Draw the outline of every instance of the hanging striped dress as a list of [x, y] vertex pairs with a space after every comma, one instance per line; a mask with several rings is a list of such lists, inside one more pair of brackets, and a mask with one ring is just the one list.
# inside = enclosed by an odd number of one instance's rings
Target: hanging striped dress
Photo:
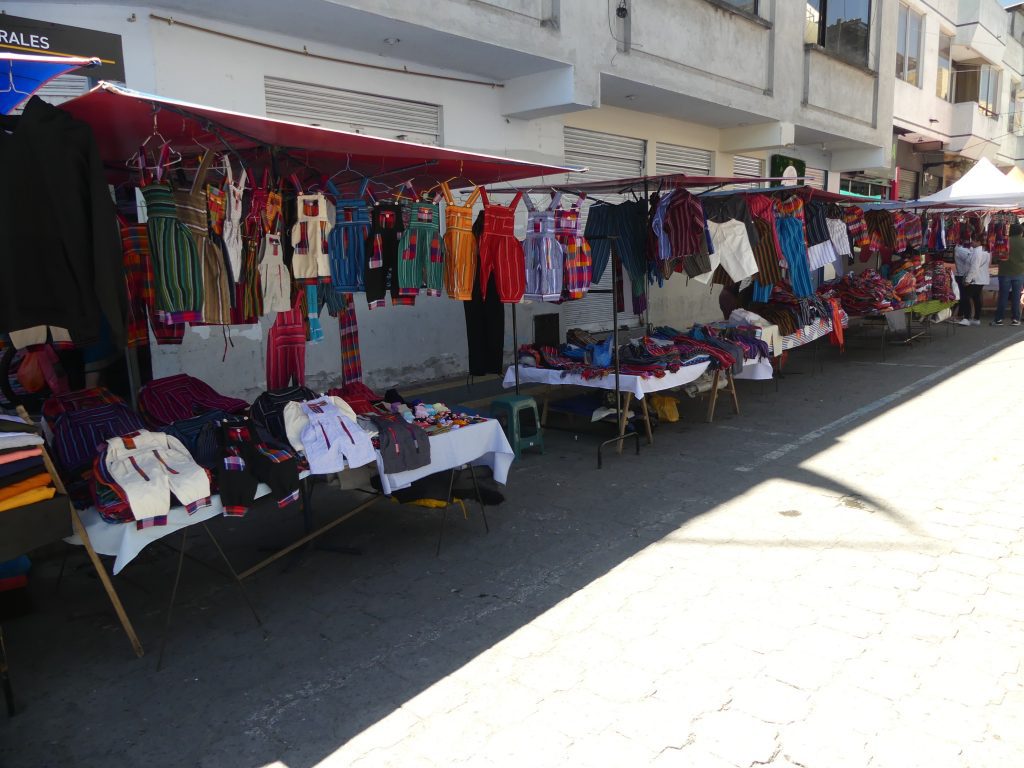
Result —
[[437, 203], [421, 200], [408, 203], [408, 220], [401, 239], [398, 265], [399, 295], [416, 296], [423, 287], [427, 296], [440, 296], [444, 274], [445, 246], [440, 234], [440, 210]]
[[444, 269], [444, 286], [449, 297], [456, 300], [468, 301], [472, 300], [477, 262], [477, 242], [473, 230], [473, 209], [480, 195], [480, 188], [474, 189], [462, 204], [457, 204], [447, 183], [442, 183], [440, 187], [446, 202], [446, 230], [444, 236], [445, 249], [447, 256]]
[[159, 317], [168, 324], [201, 321], [204, 300], [203, 265], [192, 231], [180, 221], [171, 186], [166, 183], [151, 183], [142, 189], [147, 208], [147, 228], [151, 251], [156, 292], [155, 305]]
[[556, 302], [561, 299], [563, 283], [563, 271], [567, 270], [563, 248], [555, 236], [556, 206], [560, 195], [556, 193], [548, 207], [544, 209], [537, 209], [529, 195], [524, 193], [524, 201], [528, 210], [525, 238], [523, 244], [526, 268], [526, 285], [524, 298], [528, 300]]

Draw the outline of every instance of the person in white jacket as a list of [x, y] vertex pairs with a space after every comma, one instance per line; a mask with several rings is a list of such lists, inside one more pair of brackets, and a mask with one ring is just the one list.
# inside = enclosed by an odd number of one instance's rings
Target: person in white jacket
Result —
[[991, 254], [983, 248], [979, 237], [974, 237], [972, 241], [969, 257], [966, 261], [967, 270], [964, 276], [964, 289], [961, 301], [962, 307], [960, 325], [980, 325], [983, 286], [988, 285], [990, 281], [989, 271], [991, 260]]

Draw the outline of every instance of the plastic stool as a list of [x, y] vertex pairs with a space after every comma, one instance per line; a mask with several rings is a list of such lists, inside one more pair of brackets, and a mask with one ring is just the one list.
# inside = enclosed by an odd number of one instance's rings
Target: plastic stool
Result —
[[490, 415], [500, 422], [513, 449], [516, 459], [520, 458], [523, 449], [537, 447], [544, 453], [543, 432], [540, 422], [538, 406], [533, 396], [500, 396], [493, 400], [490, 407]]

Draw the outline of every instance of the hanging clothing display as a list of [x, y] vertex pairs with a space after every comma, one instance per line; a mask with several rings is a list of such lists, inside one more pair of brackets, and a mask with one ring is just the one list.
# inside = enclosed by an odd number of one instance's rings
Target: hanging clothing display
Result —
[[232, 322], [237, 324], [257, 322], [259, 317], [263, 315], [262, 290], [259, 271], [260, 261], [260, 251], [263, 246], [266, 233], [264, 216], [269, 192], [268, 185], [268, 173], [264, 172], [262, 186], [256, 184], [255, 177], [250, 169], [251, 192], [249, 207], [242, 224], [243, 238], [242, 285], [236, 287], [236, 300], [232, 315]]
[[204, 184], [206, 174], [212, 161], [212, 153], [207, 152], [202, 159], [191, 189], [187, 190], [176, 189], [173, 194], [179, 221], [190, 231], [196, 250], [197, 258], [202, 266], [202, 312], [201, 323], [221, 325], [230, 323], [230, 286], [223, 251], [210, 242], [209, 233], [206, 190]]
[[758, 267], [744, 222], [734, 219], [723, 222], [708, 221], [707, 225], [710, 230], [715, 253], [722, 267], [732, 281], [737, 282], [758, 273]]
[[166, 323], [202, 322], [204, 302], [203, 265], [192, 231], [179, 219], [173, 191], [169, 183], [153, 182], [141, 188], [146, 203], [147, 227], [153, 264], [156, 293], [156, 307], [159, 317]]
[[479, 239], [479, 281], [485, 300], [487, 296], [491, 274], [495, 276], [494, 283], [501, 303], [517, 303], [522, 300], [525, 290], [525, 260], [522, 245], [514, 236], [515, 212], [522, 195], [519, 191], [507, 206], [490, 202], [485, 189], [480, 189], [485, 215], [482, 232]]
[[555, 224], [556, 214], [554, 209], [560, 198], [559, 192], [554, 194], [547, 208], [537, 209], [528, 193], [524, 193], [523, 200], [528, 210], [525, 239], [523, 241], [523, 248], [526, 272], [524, 298], [531, 301], [556, 301], [562, 298], [563, 282], [563, 274], [568, 271], [562, 246], [555, 236]]
[[806, 241], [808, 245], [808, 255], [809, 265], [812, 270], [821, 268], [836, 261], [837, 254], [831, 240], [831, 235], [828, 227], [826, 205], [820, 202], [810, 201], [805, 204], [806, 236]]
[[444, 267], [444, 277], [445, 289], [449, 297], [456, 300], [465, 301], [472, 299], [476, 275], [478, 256], [477, 239], [473, 231], [473, 209], [480, 195], [480, 188], [475, 188], [461, 205], [457, 203], [447, 183], [441, 183], [440, 188], [446, 202], [446, 230], [444, 236], [444, 243], [447, 256]]
[[300, 194], [296, 200], [297, 219], [291, 230], [291, 244], [294, 250], [291, 263], [293, 274], [297, 280], [330, 277], [329, 235], [336, 218], [335, 208], [322, 193]]
[[[228, 157], [224, 154], [223, 161], [225, 176], [223, 188], [226, 196], [223, 229], [223, 246], [227, 257], [232, 285], [236, 286], [244, 279], [243, 270], [243, 242], [242, 221], [246, 174], [242, 174], [237, 184], [234, 179], [232, 166]], [[237, 291], [232, 298], [232, 307], [237, 303]]]
[[335, 224], [328, 236], [328, 245], [331, 273], [331, 282], [335, 292], [363, 292], [365, 288], [364, 277], [366, 241], [369, 235], [370, 219], [370, 210], [364, 198], [369, 181], [364, 179], [356, 198], [343, 198], [332, 182], [328, 182], [328, 187], [335, 196]]
[[798, 297], [810, 297], [814, 292], [810, 281], [809, 266], [805, 242], [804, 228], [795, 216], [779, 216], [776, 224], [789, 272], [794, 294]]
[[233, 307], [235, 291], [235, 279], [224, 240], [224, 231], [226, 220], [227, 195], [224, 190], [211, 184], [206, 184], [206, 191], [208, 227], [208, 232], [212, 247], [221, 254], [225, 267], [226, 279], [228, 286], [228, 301]]
[[264, 237], [259, 257], [259, 285], [261, 289], [261, 304], [264, 315], [280, 312], [286, 312], [291, 309], [291, 276], [283, 260], [283, 247], [280, 236], [267, 233]]
[[611, 233], [610, 224], [611, 220], [610, 213], [611, 206], [604, 203], [595, 203], [589, 208], [584, 234], [584, 238], [590, 247], [592, 264], [592, 283], [600, 282], [608, 265], [610, 257], [612, 244], [610, 237]]
[[150, 323], [158, 344], [180, 344], [184, 335], [184, 324], [166, 324], [159, 319], [155, 310], [156, 295], [147, 228], [145, 224], [130, 223], [123, 219], [119, 219], [128, 302], [127, 344], [130, 348], [149, 344], [149, 331]]
[[33, 95], [20, 117], [3, 117], [11, 132], [0, 131], [0, 166], [4, 169], [0, 187], [0, 270], [0, 334], [47, 324], [68, 330], [77, 345], [92, 344], [101, 338], [101, 315], [107, 322], [112, 343], [119, 348], [125, 346], [127, 303], [115, 212], [92, 131], [89, 126]]
[[305, 386], [305, 356], [306, 334], [302, 308], [304, 291], [296, 291], [291, 310], [279, 312], [267, 335], [266, 385], [269, 390], [282, 389], [293, 383], [300, 386]]
[[366, 261], [364, 275], [367, 302], [370, 309], [385, 307], [385, 296], [390, 293], [392, 306], [404, 305], [411, 306], [414, 302], [414, 297], [401, 297], [398, 275], [398, 266], [399, 246], [404, 226], [402, 210], [398, 204], [378, 202], [371, 210], [369, 233], [365, 248]]
[[582, 299], [591, 288], [593, 269], [591, 251], [589, 244], [579, 231], [580, 209], [586, 195], [579, 195], [568, 209], [561, 207], [561, 192], [555, 192], [550, 207], [554, 212], [555, 239], [561, 247], [564, 262], [562, 286], [562, 298], [573, 300]]
[[413, 298], [423, 290], [427, 296], [440, 296], [444, 278], [445, 245], [440, 233], [440, 208], [436, 202], [428, 200], [414, 200], [407, 204], [408, 217], [399, 246], [398, 277], [400, 295]]
[[341, 354], [341, 364], [342, 384], [348, 384], [362, 382], [362, 371], [359, 341], [358, 325], [353, 294], [349, 293], [340, 294], [343, 306], [338, 313], [338, 319]]
[[[505, 311], [496, 286], [496, 275], [491, 273], [486, 300], [479, 280], [474, 281], [470, 300], [463, 303], [467, 332], [468, 361], [470, 376], [480, 376], [491, 374], [500, 374], [504, 369], [503, 349], [505, 333]], [[479, 238], [487, 214], [485, 210], [480, 212], [473, 226], [472, 232]]]

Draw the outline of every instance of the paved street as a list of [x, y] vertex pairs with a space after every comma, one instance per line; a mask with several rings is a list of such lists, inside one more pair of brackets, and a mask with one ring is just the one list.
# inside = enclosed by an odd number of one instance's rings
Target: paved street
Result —
[[[249, 582], [267, 634], [257, 629], [232, 585], [190, 563], [162, 672], [155, 657], [174, 554], [154, 546], [117, 581], [150, 652], [136, 661], [79, 556], [55, 596], [56, 560], [42, 563], [35, 582], [38, 614], [4, 626], [22, 714], [0, 725], [0, 763], [4, 766], [214, 766], [229, 768], [340, 766], [627, 766], [863, 768], [1005, 768], [1024, 764], [1024, 512], [1019, 501], [1024, 396], [1024, 333], [985, 325], [880, 357], [877, 348], [851, 349], [843, 359], [825, 345], [820, 374], [806, 349], [792, 359], [793, 374], [778, 384], [741, 383], [743, 415], [702, 424], [700, 403], [685, 403], [683, 422], [658, 428], [655, 446], [594, 465], [594, 437], [549, 431], [547, 455], [528, 455], [514, 466], [503, 505], [490, 509], [488, 535], [473, 504], [468, 521], [452, 515], [440, 557], [434, 557], [438, 513], [382, 503], [339, 529], [331, 541], [361, 546], [362, 557], [315, 551], [289, 572], [270, 569]], [[258, 546], [294, 537], [296, 521], [267, 510], [251, 520], [218, 521], [216, 530], [239, 565], [256, 560]], [[348, 500], [333, 491], [317, 499], [322, 514]]]

